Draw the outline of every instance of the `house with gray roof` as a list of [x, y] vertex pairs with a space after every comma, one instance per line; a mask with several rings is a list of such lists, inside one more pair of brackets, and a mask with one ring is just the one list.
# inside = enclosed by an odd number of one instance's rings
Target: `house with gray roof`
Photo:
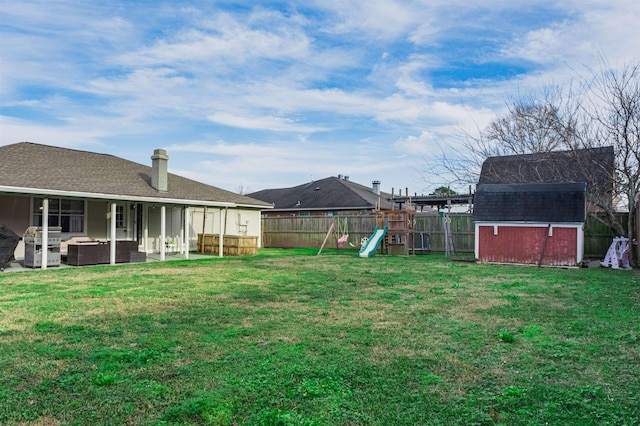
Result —
[[346, 176], [339, 175], [313, 181], [293, 187], [276, 189], [268, 189], [248, 194], [251, 197], [273, 205], [272, 209], [262, 212], [266, 216], [327, 216], [369, 214], [376, 210], [393, 210], [392, 194], [380, 191], [380, 181], [373, 181], [371, 186], [365, 186], [352, 181]]
[[40, 227], [44, 232], [50, 227], [60, 230], [62, 240], [78, 237], [111, 242], [110, 264], [115, 262], [115, 241], [120, 240], [136, 241], [139, 251], [147, 253], [158, 253], [163, 261], [167, 252], [178, 252], [187, 257], [199, 233], [226, 235], [247, 235], [261, 237], [261, 211], [272, 207], [268, 203], [179, 176], [168, 172], [168, 154], [162, 149], [156, 149], [151, 157], [151, 165], [142, 165], [116, 156], [25, 142], [0, 146], [0, 222], [21, 236], [28, 227]]

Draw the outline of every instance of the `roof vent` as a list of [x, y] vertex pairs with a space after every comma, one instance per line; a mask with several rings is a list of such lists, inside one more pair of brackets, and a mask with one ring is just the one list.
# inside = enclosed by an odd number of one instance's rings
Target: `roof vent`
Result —
[[155, 149], [152, 158], [152, 169], [151, 184], [153, 188], [161, 192], [167, 192], [168, 186], [168, 157], [165, 150], [161, 149]]

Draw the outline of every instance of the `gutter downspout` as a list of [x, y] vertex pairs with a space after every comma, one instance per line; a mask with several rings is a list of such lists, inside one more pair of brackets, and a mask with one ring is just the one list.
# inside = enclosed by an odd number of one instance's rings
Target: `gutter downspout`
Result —
[[160, 261], [164, 261], [165, 259], [165, 247], [166, 231], [165, 226], [166, 228], [166, 206], [162, 204], [161, 209], [161, 224], [160, 247]]

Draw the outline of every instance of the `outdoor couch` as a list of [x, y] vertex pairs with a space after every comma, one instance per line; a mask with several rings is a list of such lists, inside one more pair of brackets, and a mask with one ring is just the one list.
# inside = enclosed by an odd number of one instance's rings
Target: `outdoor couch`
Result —
[[[61, 253], [66, 264], [76, 266], [103, 264], [110, 264], [110, 243], [107, 241], [98, 241], [88, 237], [73, 237], [64, 242], [64, 253], [61, 242]], [[129, 240], [118, 240], [116, 243], [116, 263], [146, 262], [146, 253], [138, 251], [138, 242]]]

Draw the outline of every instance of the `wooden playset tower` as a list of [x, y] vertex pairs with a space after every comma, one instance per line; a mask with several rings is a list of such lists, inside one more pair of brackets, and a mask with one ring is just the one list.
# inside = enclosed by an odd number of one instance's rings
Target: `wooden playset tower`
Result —
[[415, 251], [409, 249], [413, 247], [414, 229], [414, 211], [402, 210], [395, 210], [391, 211], [376, 211], [376, 225], [380, 228], [387, 227], [387, 232], [381, 248], [384, 253], [391, 255], [407, 255]]

